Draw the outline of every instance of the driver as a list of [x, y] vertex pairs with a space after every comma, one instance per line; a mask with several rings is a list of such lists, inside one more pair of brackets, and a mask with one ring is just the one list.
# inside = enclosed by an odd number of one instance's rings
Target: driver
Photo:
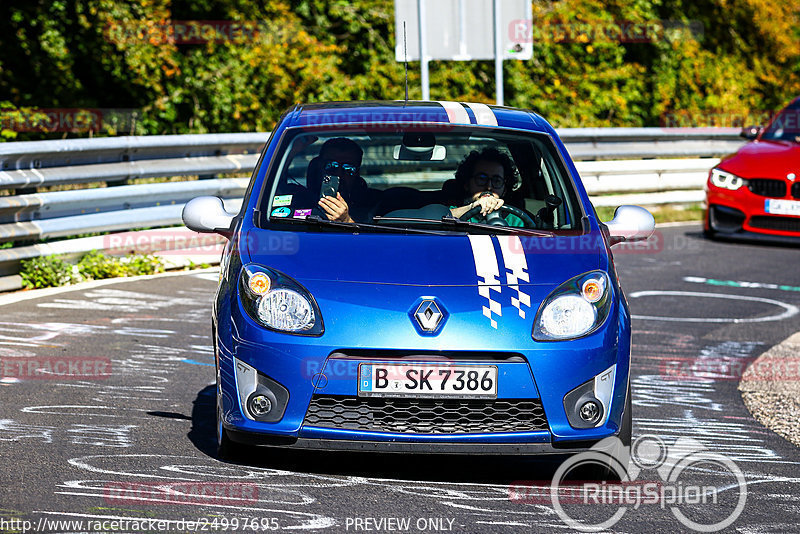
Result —
[[[494, 148], [485, 148], [479, 152], [474, 150], [468, 154], [456, 170], [455, 177], [459, 190], [464, 192], [463, 206], [450, 206], [451, 215], [458, 218], [477, 206], [481, 207], [480, 214], [468, 220], [472, 222], [481, 222], [488, 216], [505, 204], [504, 196], [510, 194], [516, 181], [516, 170], [512, 161], [506, 154]], [[511, 213], [497, 214], [503, 218], [508, 226], [517, 227], [524, 227], [526, 223], [522, 219]]]

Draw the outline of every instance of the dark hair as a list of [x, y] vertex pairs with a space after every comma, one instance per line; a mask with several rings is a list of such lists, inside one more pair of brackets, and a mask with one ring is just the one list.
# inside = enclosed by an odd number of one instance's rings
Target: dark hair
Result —
[[335, 138], [332, 138], [325, 141], [320, 150], [320, 157], [331, 151], [350, 152], [358, 155], [359, 164], [363, 157], [363, 151], [358, 144], [348, 138], [342, 137]]
[[469, 153], [459, 165], [455, 174], [455, 178], [460, 187], [464, 189], [472, 177], [473, 171], [478, 161], [488, 161], [500, 164], [503, 168], [505, 180], [505, 195], [509, 194], [517, 182], [517, 169], [509, 156], [497, 149], [492, 147], [488, 147], [478, 151], [474, 150]]

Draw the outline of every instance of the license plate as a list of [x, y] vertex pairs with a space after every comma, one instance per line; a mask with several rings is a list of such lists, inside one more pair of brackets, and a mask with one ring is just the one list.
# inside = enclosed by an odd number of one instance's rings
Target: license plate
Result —
[[497, 367], [488, 365], [393, 364], [360, 364], [358, 395], [378, 397], [418, 397], [475, 398], [497, 398]]
[[793, 215], [800, 216], [800, 201], [776, 199], [766, 199], [764, 211], [767, 213], [781, 215]]

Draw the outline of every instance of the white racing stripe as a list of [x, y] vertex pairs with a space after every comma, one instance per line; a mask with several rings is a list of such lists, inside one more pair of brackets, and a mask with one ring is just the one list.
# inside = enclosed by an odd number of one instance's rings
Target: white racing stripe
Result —
[[494, 113], [488, 105], [480, 103], [466, 103], [465, 105], [469, 107], [473, 112], [476, 118], [476, 123], [479, 125], [492, 126], [496, 126], [498, 125], [496, 117]]
[[497, 322], [492, 315], [502, 316], [500, 303], [492, 299], [491, 291], [501, 292], [501, 288], [499, 278], [499, 271], [497, 258], [490, 235], [468, 235], [470, 242], [475, 263], [476, 271], [479, 278], [478, 283], [478, 294], [488, 300], [488, 306], [483, 306], [483, 313], [490, 321], [493, 328], [497, 329]]
[[443, 107], [447, 113], [448, 117], [450, 123], [465, 124], [470, 124], [471, 122], [465, 108], [459, 102], [439, 101], [438, 103], [443, 106]]
[[511, 289], [517, 291], [517, 297], [511, 297], [511, 304], [518, 309], [520, 318], [525, 318], [525, 311], [521, 308], [524, 305], [530, 308], [530, 296], [521, 290], [518, 284], [521, 281], [526, 282], [530, 282], [526, 257], [520, 240], [518, 236], [501, 235], [497, 237], [503, 257], [503, 262], [505, 266], [507, 282]]

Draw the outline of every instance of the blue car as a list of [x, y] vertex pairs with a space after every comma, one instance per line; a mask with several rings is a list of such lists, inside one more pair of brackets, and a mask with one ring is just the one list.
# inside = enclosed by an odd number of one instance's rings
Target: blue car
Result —
[[432, 453], [565, 454], [579, 453], [611, 435], [630, 442], [630, 315], [613, 264], [612, 245], [648, 238], [655, 228], [652, 216], [643, 208], [622, 205], [609, 223], [599, 221], [568, 152], [550, 124], [531, 111], [468, 102], [335, 102], [297, 106], [284, 114], [264, 147], [238, 214], [228, 213], [219, 197], [198, 197], [187, 203], [182, 216], [188, 228], [228, 236], [212, 315], [217, 387], [217, 435], [220, 458], [235, 456], [241, 444], [304, 448]]

